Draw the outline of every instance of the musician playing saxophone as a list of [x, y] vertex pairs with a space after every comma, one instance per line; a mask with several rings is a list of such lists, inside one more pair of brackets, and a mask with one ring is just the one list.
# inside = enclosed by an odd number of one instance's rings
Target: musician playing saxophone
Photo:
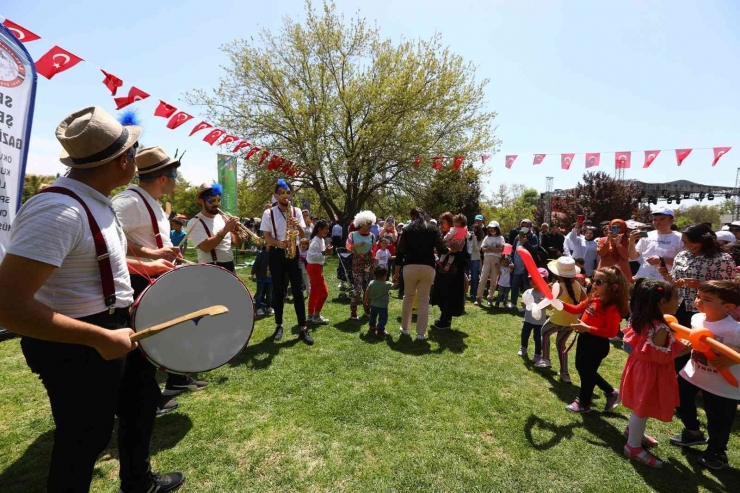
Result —
[[196, 248], [199, 262], [204, 263], [211, 263], [222, 267], [234, 273], [235, 269], [232, 247], [237, 247], [242, 243], [240, 238], [235, 232], [240, 218], [235, 216], [225, 219], [218, 211], [221, 205], [222, 187], [218, 184], [203, 183], [199, 188], [196, 196], [201, 208], [201, 212], [192, 218], [188, 223], [187, 229], [190, 233], [189, 237]]
[[286, 277], [289, 279], [292, 291], [297, 322], [300, 328], [299, 339], [311, 346], [314, 342], [306, 324], [306, 315], [303, 291], [301, 290], [302, 276], [299, 264], [299, 256], [290, 254], [296, 251], [298, 239], [304, 236], [305, 223], [300, 209], [291, 206], [292, 188], [285, 180], [279, 178], [274, 190], [274, 204], [263, 213], [261, 226], [266, 242], [270, 247], [269, 265], [273, 281], [273, 305], [276, 327], [273, 338], [276, 342], [283, 338], [283, 314]]

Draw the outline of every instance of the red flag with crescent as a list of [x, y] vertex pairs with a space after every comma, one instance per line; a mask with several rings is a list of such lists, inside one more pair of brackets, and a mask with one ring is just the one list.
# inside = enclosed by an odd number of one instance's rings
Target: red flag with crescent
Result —
[[196, 125], [190, 133], [189, 136], [191, 136], [195, 133], [201, 130], [208, 128], [212, 128], [212, 125], [208, 123], [205, 121], [201, 121], [200, 123]]
[[631, 151], [626, 151], [620, 152], [615, 153], [615, 169], [629, 169], [631, 165]]
[[422, 157], [420, 156], [416, 156], [414, 159], [414, 166], [418, 168], [420, 166], [422, 159]]
[[83, 60], [75, 55], [57, 46], [55, 46], [35, 62], [37, 72], [50, 80], [57, 74], [67, 70], [71, 68]]
[[244, 148], [251, 146], [252, 145], [248, 142], [244, 140], [241, 141], [243, 142], [238, 143], [231, 152], [235, 153]]
[[292, 161], [288, 161], [282, 166], [281, 171], [282, 173], [286, 173], [290, 170], [293, 165], [293, 163]]
[[588, 168], [595, 167], [599, 165], [600, 161], [600, 153], [586, 153], [585, 158], [585, 167]]
[[561, 169], [568, 170], [569, 170], [575, 155], [574, 153], [570, 153], [568, 154], [561, 154]]
[[691, 153], [692, 149], [676, 149], [675, 152], [676, 152], [677, 166], [681, 166], [682, 163], [686, 158]]
[[482, 164], [485, 164], [486, 160], [487, 160], [492, 156], [489, 154], [482, 154], [481, 157]]
[[2, 24], [9, 30], [23, 43], [25, 43], [40, 39], [40, 37], [27, 29], [13, 22], [8, 19], [5, 19]]
[[537, 165], [541, 164], [544, 160], [546, 156], [546, 154], [535, 154], [534, 156], [533, 165]]
[[135, 102], [148, 98], [151, 95], [133, 86], [129, 89], [129, 93], [127, 97], [114, 98], [116, 105], [116, 109], [119, 110]]
[[461, 166], [465, 158], [465, 156], [455, 156], [453, 162], [453, 169], [458, 170]]
[[103, 80], [103, 84], [111, 91], [111, 95], [114, 96], [116, 95], [118, 87], [120, 87], [123, 85], [123, 81], [119, 78], [114, 75], [107, 72], [101, 69], [101, 72], [105, 75], [105, 79]]
[[283, 163], [284, 159], [279, 156], [275, 154], [273, 154], [268, 162], [266, 169], [269, 170], [274, 170], [280, 167], [281, 164]]
[[219, 143], [219, 145], [225, 145], [236, 141], [240, 138], [234, 135], [226, 135]]
[[436, 156], [434, 157], [433, 158], [433, 168], [437, 170], [442, 169], [444, 160], [444, 156]]
[[222, 137], [225, 132], [224, 130], [219, 129], [215, 129], [206, 135], [203, 140], [211, 145], [214, 145], [217, 140]]
[[514, 162], [518, 156], [519, 155], [507, 155], [506, 158], [505, 164], [507, 169], [510, 169], [514, 163]]
[[296, 176], [297, 168], [297, 166], [293, 165], [292, 161], [291, 163], [291, 167], [287, 170], [286, 174], [287, 172], [288, 176], [289, 176], [293, 177]]
[[646, 150], [645, 153], [645, 159], [644, 163], [643, 168], [648, 168], [653, 162], [656, 159], [660, 152], [660, 150]]
[[261, 165], [269, 155], [271, 153], [267, 150], [264, 150], [262, 153], [260, 158], [257, 164], [258, 166], [262, 166]]
[[170, 117], [177, 111], [176, 107], [172, 106], [161, 100], [160, 101], [155, 111], [154, 116], [166, 118]]
[[245, 160], [248, 160], [261, 149], [261, 148], [257, 146], [253, 146], [252, 149], [249, 150], [245, 157]]
[[179, 111], [169, 120], [166, 126], [170, 129], [175, 129], [187, 122], [194, 117], [193, 116], [182, 111]]
[[731, 147], [715, 147], [717, 148], [713, 148], [714, 154], [714, 158], [711, 166], [715, 166], [720, 158], [725, 154], [730, 151]]

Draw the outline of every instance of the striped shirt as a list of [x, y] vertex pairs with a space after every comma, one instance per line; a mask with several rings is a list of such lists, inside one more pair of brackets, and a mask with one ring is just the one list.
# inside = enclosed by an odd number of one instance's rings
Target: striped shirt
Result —
[[116, 195], [112, 200], [112, 204], [128, 240], [137, 245], [152, 249], [158, 249], [155, 239], [150, 215], [140, 196], [132, 190], [138, 191], [148, 201], [157, 221], [158, 229], [164, 248], [173, 246], [170, 237], [170, 225], [167, 215], [158, 202], [145, 190], [137, 186], [133, 185]]
[[[13, 224], [8, 253], [58, 267], [35, 294], [35, 299], [56, 311], [73, 318], [79, 318], [106, 311], [95, 247], [84, 208], [74, 199], [57, 193], [43, 193], [30, 198], [20, 210]], [[61, 177], [52, 185], [70, 189], [84, 200], [102, 231], [110, 257], [116, 295], [115, 308], [125, 308], [133, 303], [133, 295], [125, 255], [127, 245], [125, 236], [116, 216], [109, 198], [77, 180]]]

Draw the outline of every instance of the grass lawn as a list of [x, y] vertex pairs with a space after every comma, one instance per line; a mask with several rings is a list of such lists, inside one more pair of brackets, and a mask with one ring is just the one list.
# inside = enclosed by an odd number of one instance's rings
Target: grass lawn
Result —
[[[158, 472], [181, 470], [188, 475], [185, 492], [298, 491], [667, 491], [740, 491], [740, 474], [736, 468], [713, 473], [698, 465], [699, 452], [681, 450], [668, 444], [668, 436], [682, 429], [678, 419], [669, 424], [650, 420], [647, 431], [661, 441], [655, 453], [668, 463], [663, 470], [652, 470], [622, 457], [623, 434], [630, 412], [621, 406], [612, 414], [597, 412], [582, 416], [569, 413], [563, 408], [576, 396], [579, 382], [571, 355], [572, 385], [560, 383], [554, 371], [536, 369], [517, 356], [521, 319], [517, 314], [467, 305], [467, 314], [453, 321], [453, 331], [430, 331], [426, 343], [399, 338], [400, 299], [391, 298], [389, 334], [384, 340], [367, 336], [367, 321], [349, 322], [349, 306], [337, 300], [336, 262], [330, 261], [325, 270], [330, 286], [330, 299], [323, 313], [332, 323], [313, 331], [316, 344], [311, 348], [298, 341], [292, 306], [286, 305], [286, 335], [280, 343], [272, 343], [273, 318], [258, 319], [251, 342], [243, 354], [230, 364], [202, 376], [212, 384], [206, 390], [177, 397], [180, 408], [158, 418], [152, 443], [153, 465]], [[0, 343], [0, 493], [42, 491], [53, 437], [53, 424], [44, 388], [26, 365], [16, 338]], [[114, 441], [98, 461], [92, 491], [116, 491], [118, 460]], [[602, 370], [611, 384], [618, 386], [626, 354], [614, 346]], [[729, 463], [740, 469], [740, 442], [736, 429], [730, 442]], [[593, 406], [603, 408], [604, 396], [599, 394]], [[254, 283], [246, 281], [251, 293], [256, 292]], [[246, 280], [248, 269], [239, 271]]]

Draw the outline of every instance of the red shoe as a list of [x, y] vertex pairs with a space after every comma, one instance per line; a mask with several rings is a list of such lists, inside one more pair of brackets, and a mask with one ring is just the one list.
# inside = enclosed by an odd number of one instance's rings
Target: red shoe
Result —
[[664, 463], [641, 447], [634, 448], [627, 444], [626, 443], [623, 452], [625, 457], [645, 464], [652, 468], [663, 468]]
[[371, 334], [375, 334], [376, 332], [376, 327], [372, 326], [370, 326], [368, 330], [368, 333]]
[[[653, 437], [643, 433], [642, 442], [642, 447], [654, 447], [658, 445], [658, 441]], [[629, 426], [627, 426], [624, 431], [623, 434], [626, 439], [629, 435]]]

